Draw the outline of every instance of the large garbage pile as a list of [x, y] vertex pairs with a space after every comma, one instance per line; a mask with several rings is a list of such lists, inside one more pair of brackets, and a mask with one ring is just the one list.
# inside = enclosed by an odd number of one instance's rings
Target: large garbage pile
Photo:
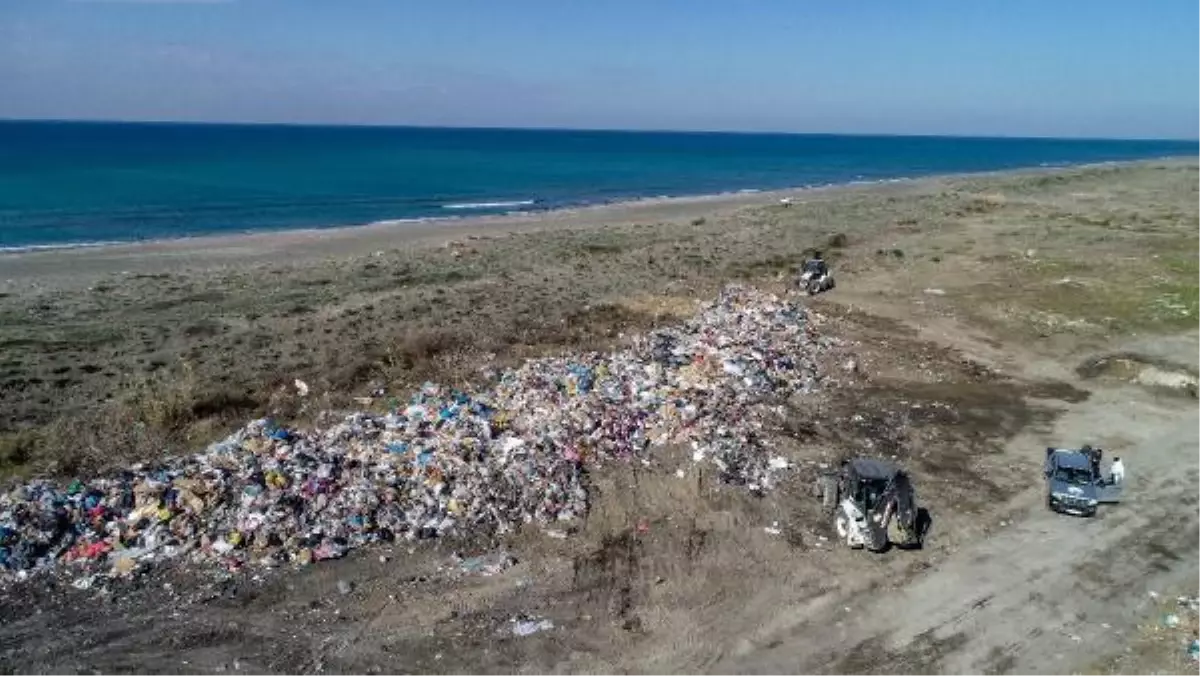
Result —
[[690, 443], [693, 461], [713, 465], [722, 481], [767, 491], [787, 462], [773, 456], [761, 428], [770, 401], [815, 388], [821, 376], [815, 358], [827, 341], [817, 337], [809, 314], [801, 307], [749, 288], [730, 286], [686, 324], [637, 337], [626, 350], [533, 360], [499, 375], [489, 387], [467, 393], [427, 384], [405, 404], [384, 415], [356, 413], [325, 429], [289, 430], [259, 419], [203, 452], [64, 486], [45, 481], [26, 482], [0, 498], [0, 566], [10, 579], [54, 567], [86, 576], [127, 574], [164, 559], [212, 563], [231, 570], [248, 565], [304, 564], [343, 556], [349, 549], [373, 542], [508, 531], [521, 524], [567, 522], [584, 515], [589, 503], [583, 472], [588, 465], [611, 460], [653, 461], [654, 446]]

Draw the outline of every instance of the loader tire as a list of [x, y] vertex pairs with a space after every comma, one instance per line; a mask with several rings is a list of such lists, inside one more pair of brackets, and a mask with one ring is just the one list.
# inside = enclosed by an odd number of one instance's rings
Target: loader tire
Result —
[[833, 521], [834, 531], [840, 541], [848, 545], [849, 519], [844, 513], [840, 511], [834, 515]]
[[818, 479], [818, 483], [822, 505], [822, 510], [826, 515], [831, 515], [837, 510], [838, 500], [838, 487], [836, 478], [828, 476], [823, 476]]
[[870, 551], [874, 553], [881, 553], [888, 550], [890, 544], [886, 529], [878, 528], [874, 526], [868, 526], [865, 541], [865, 547]]

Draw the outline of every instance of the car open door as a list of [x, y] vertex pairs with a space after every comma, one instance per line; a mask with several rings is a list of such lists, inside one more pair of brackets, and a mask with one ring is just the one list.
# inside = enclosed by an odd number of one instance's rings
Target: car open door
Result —
[[1112, 484], [1108, 483], [1106, 478], [1103, 483], [1097, 486], [1097, 499], [1099, 503], [1105, 504], [1120, 503], [1125, 483], [1117, 484]]

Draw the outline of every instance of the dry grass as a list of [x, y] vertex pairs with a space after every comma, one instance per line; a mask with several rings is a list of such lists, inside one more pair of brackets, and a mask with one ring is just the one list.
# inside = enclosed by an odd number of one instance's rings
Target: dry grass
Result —
[[[852, 288], [841, 284], [843, 294], [869, 289], [906, 306], [915, 296], [932, 310], [981, 327], [995, 338], [1010, 338], [1032, 346], [1096, 345], [1116, 337], [1133, 334], [1169, 334], [1196, 328], [1198, 321], [1198, 210], [1197, 170], [1193, 165], [1174, 168], [1106, 169], [968, 183], [936, 212], [897, 220], [897, 226], [878, 234], [872, 258], [853, 250], [839, 269], [862, 273]], [[932, 299], [924, 290], [940, 289]]]
[[[501, 365], [534, 355], [608, 346], [622, 334], [678, 319], [692, 303], [730, 280], [779, 281], [818, 247], [834, 263], [841, 293], [879, 287], [886, 297], [940, 285], [967, 316], [995, 330], [1025, 325], [1022, 336], [1058, 331], [1166, 330], [1196, 325], [1196, 262], [1196, 167], [1177, 165], [1067, 171], [1055, 176], [966, 178], [930, 183], [906, 192], [861, 190], [782, 208], [764, 207], [686, 220], [510, 235], [444, 247], [396, 248], [361, 257], [146, 275], [111, 275], [88, 279], [78, 288], [26, 288], [0, 296], [0, 472], [64, 471], [191, 450], [254, 414], [303, 419], [320, 408], [336, 408], [381, 389], [398, 394], [428, 378], [463, 383], [478, 379], [480, 367]], [[290, 384], [299, 377], [313, 389], [307, 401], [296, 398]], [[1084, 193], [1108, 196], [1097, 201], [1071, 197]]]

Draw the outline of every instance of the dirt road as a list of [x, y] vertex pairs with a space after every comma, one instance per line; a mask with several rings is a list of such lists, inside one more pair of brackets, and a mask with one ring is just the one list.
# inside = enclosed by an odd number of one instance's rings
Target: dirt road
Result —
[[[1044, 493], [1038, 485], [1014, 500], [1010, 525], [923, 573], [897, 593], [859, 595], [831, 615], [797, 617], [798, 625], [771, 639], [778, 647], [752, 650], [719, 663], [713, 671], [775, 673], [815, 672], [870, 673], [1059, 673], [1075, 670], [1111, 650], [1131, 628], [1131, 611], [1150, 602], [1149, 593], [1197, 579], [1197, 427], [1200, 423], [1193, 403], [1171, 405], [1130, 387], [1101, 392], [1069, 411], [1056, 425], [1056, 440], [1120, 436], [1128, 440], [1118, 452], [1139, 471], [1126, 488], [1123, 504], [1103, 507], [1097, 518], [1087, 520], [1057, 515], [1043, 509]], [[1050, 441], [1023, 437], [1013, 442], [1034, 457]]]

